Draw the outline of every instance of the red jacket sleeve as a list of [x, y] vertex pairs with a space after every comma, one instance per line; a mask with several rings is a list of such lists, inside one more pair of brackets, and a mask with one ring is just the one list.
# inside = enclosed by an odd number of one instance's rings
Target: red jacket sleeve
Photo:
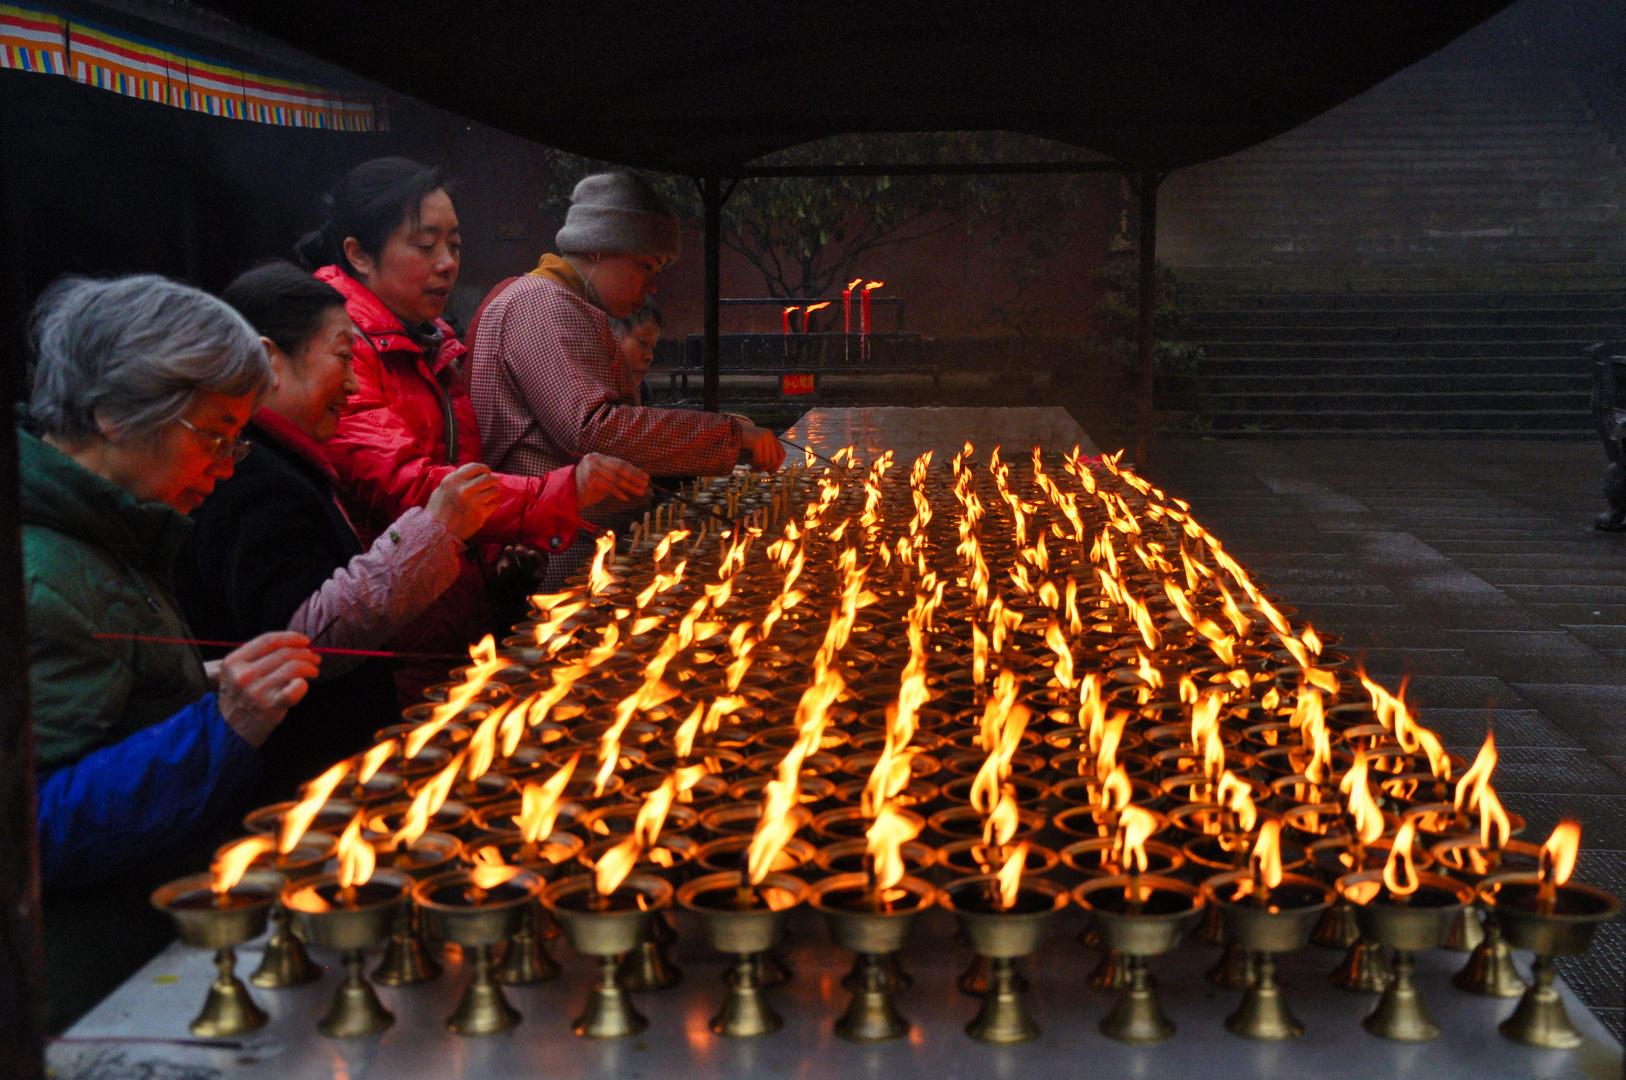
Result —
[[[337, 472], [345, 501], [366, 516], [369, 530], [373, 535], [410, 508], [426, 505], [433, 491], [455, 467], [446, 461], [439, 388], [429, 382], [413, 356], [411, 364], [389, 362], [358, 341], [353, 366], [359, 389], [348, 401], [334, 438], [324, 446], [324, 453]], [[523, 543], [548, 553], [562, 550], [574, 539], [576, 510], [573, 468], [567, 467], [536, 478], [497, 474], [503, 495], [500, 505], [472, 540], [483, 543]]]

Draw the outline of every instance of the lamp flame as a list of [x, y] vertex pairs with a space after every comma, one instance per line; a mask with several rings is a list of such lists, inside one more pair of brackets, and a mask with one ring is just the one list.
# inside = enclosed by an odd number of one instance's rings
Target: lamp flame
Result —
[[351, 762], [343, 761], [334, 765], [302, 788], [303, 796], [283, 817], [278, 844], [279, 851], [284, 854], [291, 852], [312, 823], [324, 804], [349, 771]]
[[249, 867], [260, 855], [277, 849], [277, 842], [269, 837], [256, 835], [244, 839], [222, 850], [211, 866], [211, 890], [217, 894], [225, 894], [239, 882]]
[[1021, 875], [1024, 869], [1029, 849], [1029, 842], [1023, 841], [1014, 848], [996, 875], [999, 892], [999, 910], [1009, 910], [1016, 902], [1019, 892]]
[[1563, 818], [1543, 845], [1540, 855], [1539, 876], [1543, 886], [1554, 889], [1567, 883], [1573, 871], [1577, 858], [1582, 826], [1575, 819]]
[[1399, 897], [1408, 896], [1417, 891], [1420, 885], [1412, 854], [1416, 828], [1415, 821], [1409, 820], [1402, 825], [1394, 839], [1392, 849], [1382, 872], [1382, 882], [1392, 895]]
[[1372, 796], [1368, 782], [1369, 764], [1364, 750], [1357, 750], [1353, 765], [1341, 780], [1339, 786], [1340, 792], [1347, 796], [1347, 809], [1353, 819], [1355, 834], [1361, 843], [1369, 844], [1380, 838], [1384, 830], [1383, 817]]
[[562, 795], [576, 768], [581, 756], [579, 750], [546, 781], [540, 784], [526, 783], [522, 790], [521, 814], [514, 819], [527, 843], [537, 843], [551, 834], [561, 808]]
[[896, 886], [903, 877], [906, 869], [901, 853], [901, 846], [918, 835], [920, 827], [897, 812], [888, 802], [882, 806], [874, 821], [866, 831], [866, 852], [872, 859], [875, 889], [882, 894]]
[[336, 853], [339, 865], [338, 883], [341, 888], [348, 889], [367, 883], [372, 876], [376, 865], [376, 854], [373, 846], [360, 836], [364, 821], [364, 812], [357, 812], [338, 838]]

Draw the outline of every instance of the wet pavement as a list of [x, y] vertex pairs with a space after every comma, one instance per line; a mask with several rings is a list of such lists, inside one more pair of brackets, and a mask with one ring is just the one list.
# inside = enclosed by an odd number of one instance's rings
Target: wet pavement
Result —
[[[1598, 534], [1589, 524], [1603, 504], [1598, 484], [1604, 459], [1598, 444], [1582, 442], [1332, 441], [1221, 441], [1192, 439], [1163, 441], [1146, 470], [1148, 477], [1193, 504], [1195, 514], [1257, 577], [1318, 627], [1342, 635], [1344, 650], [1362, 658], [1373, 677], [1393, 688], [1407, 680], [1406, 698], [1449, 747], [1471, 759], [1492, 724], [1501, 756], [1493, 781], [1508, 808], [1528, 818], [1527, 838], [1540, 841], [1563, 814], [1583, 822], [1583, 849], [1575, 877], [1616, 893], [1626, 893], [1626, 536]], [[1589, 955], [1559, 962], [1563, 975], [1619, 1038], [1622, 1031], [1626, 922], [1605, 925]]]

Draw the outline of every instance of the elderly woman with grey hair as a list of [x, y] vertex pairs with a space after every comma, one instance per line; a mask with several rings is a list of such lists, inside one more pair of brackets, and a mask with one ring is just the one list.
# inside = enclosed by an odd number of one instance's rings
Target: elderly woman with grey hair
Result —
[[304, 635], [264, 634], [211, 665], [202, 663], [170, 590], [171, 565], [190, 528], [186, 513], [200, 504], [246, 449], [237, 437], [271, 378], [269, 362], [258, 336], [234, 310], [204, 292], [152, 275], [109, 280], [65, 279], [50, 288], [36, 306], [32, 328], [35, 362], [32, 393], [18, 436], [25, 578], [30, 636], [30, 683], [39, 793], [42, 870], [47, 888], [93, 883], [177, 849], [220, 818], [257, 774], [257, 747], [305, 692], [320, 666]]

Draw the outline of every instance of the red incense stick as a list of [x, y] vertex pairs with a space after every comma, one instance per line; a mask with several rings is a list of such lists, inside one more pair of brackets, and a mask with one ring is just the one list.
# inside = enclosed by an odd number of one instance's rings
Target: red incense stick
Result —
[[[469, 658], [456, 654], [443, 654], [395, 651], [369, 650], [314, 646], [308, 646], [310, 651], [320, 654], [363, 657], [444, 660], [463, 660]], [[248, 643], [215, 640], [127, 634], [92, 633], [92, 640], [112, 640], [175, 644], [186, 644], [205, 647], [238, 648]]]

